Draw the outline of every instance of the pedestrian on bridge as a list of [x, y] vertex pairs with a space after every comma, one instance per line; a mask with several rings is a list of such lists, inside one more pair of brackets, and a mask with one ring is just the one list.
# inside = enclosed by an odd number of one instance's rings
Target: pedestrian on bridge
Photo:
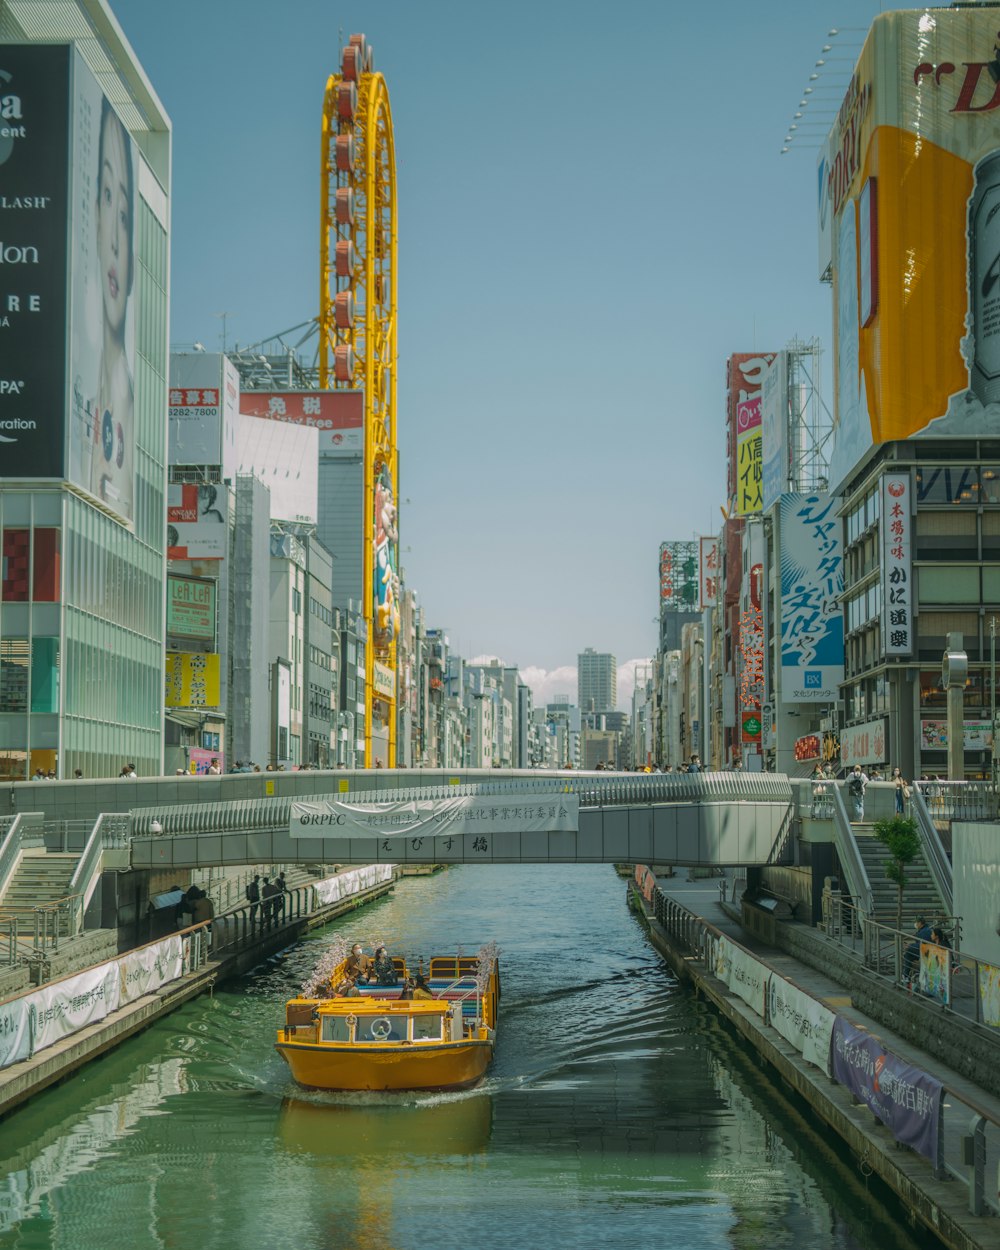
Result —
[[853, 805], [854, 821], [859, 823], [864, 821], [865, 792], [869, 780], [859, 764], [855, 765], [848, 779], [847, 788]]

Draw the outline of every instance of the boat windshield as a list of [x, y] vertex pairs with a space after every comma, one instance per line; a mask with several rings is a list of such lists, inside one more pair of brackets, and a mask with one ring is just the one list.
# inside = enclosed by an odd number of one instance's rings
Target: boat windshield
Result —
[[442, 1024], [443, 1016], [439, 1014], [425, 1014], [413, 1017], [413, 1040], [440, 1040], [442, 1036]]
[[348, 1042], [350, 1039], [346, 1016], [323, 1016], [322, 1021], [322, 1031], [321, 1036], [323, 1041], [334, 1042]]
[[359, 1015], [355, 1034], [356, 1042], [398, 1042], [407, 1040], [407, 1018], [404, 1014], [400, 1016], [380, 1015]]

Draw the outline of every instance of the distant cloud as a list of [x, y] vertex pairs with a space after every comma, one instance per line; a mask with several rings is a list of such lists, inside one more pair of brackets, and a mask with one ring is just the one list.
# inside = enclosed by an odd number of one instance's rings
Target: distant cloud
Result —
[[541, 707], [556, 700], [556, 695], [567, 695], [570, 703], [576, 704], [577, 695], [577, 666], [566, 665], [550, 670], [535, 666], [528, 666], [520, 670], [521, 679], [531, 688], [534, 707]]
[[[528, 666], [520, 670], [521, 677], [532, 690], [533, 700], [536, 707], [555, 701], [556, 695], [568, 695], [570, 702], [575, 704], [577, 700], [577, 666], [566, 665], [550, 670], [535, 666]], [[635, 686], [637, 669], [651, 664], [650, 659], [631, 659], [618, 665], [618, 707], [622, 710], [630, 711], [633, 691]]]

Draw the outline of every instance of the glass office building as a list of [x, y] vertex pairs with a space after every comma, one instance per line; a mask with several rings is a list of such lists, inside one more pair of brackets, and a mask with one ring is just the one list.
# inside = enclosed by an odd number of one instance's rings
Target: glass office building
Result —
[[169, 121], [105, 2], [98, 0], [56, 5], [9, 0], [0, 11], [0, 68], [19, 123], [10, 142], [0, 148], [0, 235], [13, 263], [5, 269], [6, 316], [0, 317], [4, 365], [0, 369], [0, 529], [3, 544], [0, 592], [0, 777], [19, 779], [51, 771], [63, 777], [116, 775], [126, 760], [143, 776], [162, 771], [170, 135]]

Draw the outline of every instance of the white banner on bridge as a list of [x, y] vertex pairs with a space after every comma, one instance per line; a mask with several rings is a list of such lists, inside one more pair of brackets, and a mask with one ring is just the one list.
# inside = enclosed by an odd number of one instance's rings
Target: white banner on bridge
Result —
[[463, 796], [378, 803], [348, 803], [336, 800], [296, 801], [291, 802], [290, 837], [376, 838], [448, 835], [452, 836], [563, 831], [579, 832], [579, 797], [573, 794], [557, 793], [519, 796]]
[[183, 939], [179, 934], [129, 953], [117, 961], [120, 975], [120, 1004], [124, 1005], [152, 992], [183, 975], [184, 965]]
[[822, 1070], [827, 1076], [831, 1075], [830, 1053], [835, 1013], [830, 1009], [776, 974], [771, 974], [768, 990], [768, 1023], [800, 1052], [805, 1060]]

